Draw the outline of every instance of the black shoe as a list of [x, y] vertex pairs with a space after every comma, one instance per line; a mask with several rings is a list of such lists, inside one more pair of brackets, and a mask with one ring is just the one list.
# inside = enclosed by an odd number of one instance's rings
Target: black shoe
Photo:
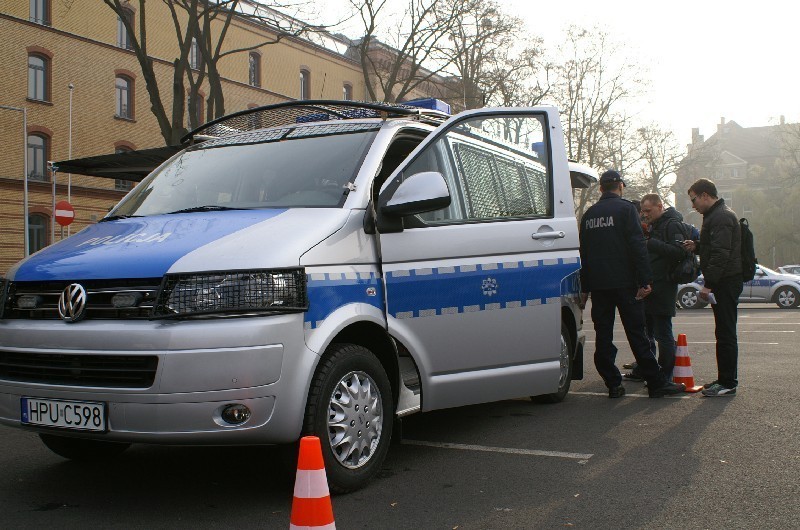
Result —
[[656, 388], [652, 388], [648, 387], [648, 394], [650, 398], [659, 398], [670, 395], [676, 395], [685, 392], [686, 386], [682, 383], [677, 384], [673, 382], [666, 382], [661, 386]]
[[610, 388], [608, 393], [610, 399], [619, 398], [625, 395], [626, 392], [624, 387], [622, 385], [618, 385]]
[[716, 380], [710, 383], [707, 383], [703, 385], [703, 389], [707, 389], [713, 386], [713, 385], [717, 385], [720, 384], [718, 380]]
[[623, 375], [624, 379], [629, 381], [638, 382], [642, 382], [645, 380], [644, 379], [640, 374], [635, 371], [637, 370], [632, 370], [632, 371]]
[[623, 368], [626, 369], [634, 369], [634, 371], [637, 367], [638, 365], [635, 361], [631, 363], [627, 363], [623, 364]]

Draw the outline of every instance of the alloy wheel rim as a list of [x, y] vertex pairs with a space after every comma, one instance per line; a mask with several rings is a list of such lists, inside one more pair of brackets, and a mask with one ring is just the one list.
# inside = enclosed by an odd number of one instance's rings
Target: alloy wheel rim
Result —
[[692, 307], [696, 305], [698, 296], [696, 291], [686, 291], [682, 297], [682, 301], [685, 307]]
[[333, 454], [340, 464], [349, 469], [356, 469], [366, 464], [376, 452], [381, 438], [383, 418], [382, 403], [379, 389], [374, 380], [364, 372], [354, 371], [347, 374], [336, 384], [330, 397], [328, 409], [328, 430], [330, 446]]
[[781, 291], [778, 296], [778, 300], [781, 305], [786, 307], [790, 307], [794, 305], [795, 301], [795, 297], [793, 291]]

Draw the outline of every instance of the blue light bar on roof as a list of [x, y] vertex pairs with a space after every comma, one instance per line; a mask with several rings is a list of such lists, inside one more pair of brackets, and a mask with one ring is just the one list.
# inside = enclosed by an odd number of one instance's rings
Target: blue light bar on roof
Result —
[[439, 111], [447, 114], [451, 114], [451, 109], [450, 105], [440, 100], [433, 98], [422, 98], [424, 99], [419, 99], [403, 102], [404, 105], [414, 106], [416, 107]]

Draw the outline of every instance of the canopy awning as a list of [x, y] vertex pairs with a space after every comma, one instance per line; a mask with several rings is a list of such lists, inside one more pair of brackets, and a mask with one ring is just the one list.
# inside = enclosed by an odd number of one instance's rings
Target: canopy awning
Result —
[[186, 146], [169, 146], [81, 158], [56, 162], [54, 163], [59, 173], [70, 173], [97, 177], [136, 181], [140, 181], [162, 163]]

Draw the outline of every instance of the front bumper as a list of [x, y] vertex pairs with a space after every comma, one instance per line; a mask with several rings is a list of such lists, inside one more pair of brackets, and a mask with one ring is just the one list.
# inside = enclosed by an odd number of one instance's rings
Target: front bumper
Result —
[[[303, 335], [302, 313], [264, 317], [178, 321], [89, 321], [71, 324], [54, 321], [0, 320], [0, 351], [35, 354], [157, 356], [158, 364], [153, 383], [149, 388], [107, 388], [13, 381], [0, 376], [0, 423], [31, 430], [117, 441], [167, 444], [222, 445], [283, 443], [297, 439], [301, 430], [307, 390], [319, 356], [306, 347]], [[29, 397], [106, 403], [108, 431], [103, 434], [24, 425], [20, 421], [21, 397]], [[253, 413], [246, 423], [235, 426], [225, 423], [220, 416], [222, 408], [231, 403], [244, 403]]]

